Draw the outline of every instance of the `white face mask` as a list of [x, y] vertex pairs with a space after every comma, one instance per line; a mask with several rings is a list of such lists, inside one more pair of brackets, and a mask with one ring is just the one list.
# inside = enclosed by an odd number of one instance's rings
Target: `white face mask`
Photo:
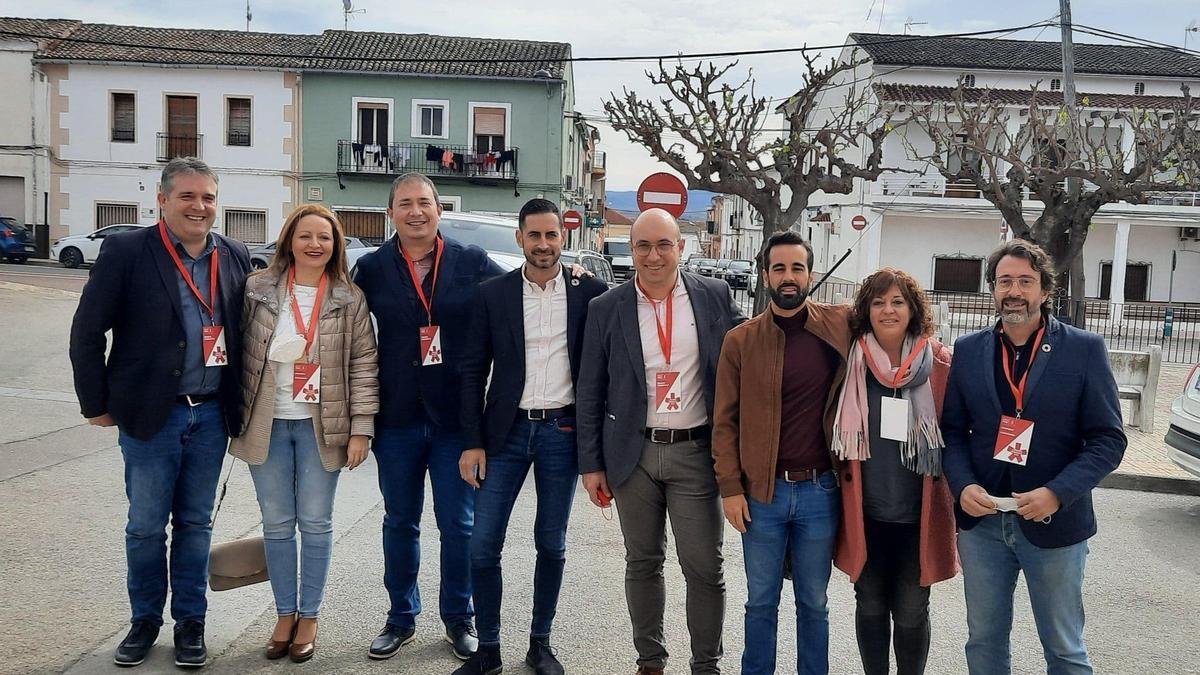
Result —
[[268, 359], [272, 361], [283, 363], [294, 362], [303, 357], [306, 344], [305, 337], [293, 334], [292, 335], [273, 340], [268, 353]]

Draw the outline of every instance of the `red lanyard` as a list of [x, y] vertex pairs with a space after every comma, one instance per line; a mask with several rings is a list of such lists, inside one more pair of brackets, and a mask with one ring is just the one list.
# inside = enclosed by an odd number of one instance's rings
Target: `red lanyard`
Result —
[[1002, 362], [1004, 374], [1013, 394], [1015, 400], [1017, 417], [1020, 418], [1023, 408], [1023, 400], [1026, 384], [1045, 332], [1045, 325], [1038, 330], [1029, 362], [1019, 383], [1014, 383], [1011, 369], [1009, 365], [1009, 347], [1006, 340], [1001, 340], [1004, 356]]
[[[171, 243], [167, 233], [167, 229], [164, 222], [160, 221], [158, 226], [161, 237], [166, 249], [183, 278], [201, 305], [209, 314], [211, 323], [215, 324], [215, 316], [214, 305], [205, 299], [193, 281], [191, 275], [184, 266], [175, 248]], [[218, 290], [219, 264], [219, 254], [214, 245], [211, 257], [210, 274], [210, 298], [214, 304]]]
[[435, 245], [436, 251], [434, 265], [430, 273], [434, 276], [429, 297], [424, 294], [423, 285], [415, 267], [415, 263], [407, 254], [398, 240], [397, 244], [407, 264], [413, 283], [422, 305], [426, 310], [430, 325], [432, 325], [432, 304], [435, 291], [440, 263], [444, 249], [444, 242], [438, 235]]
[[[928, 337], [923, 337], [913, 348], [906, 359], [893, 377], [891, 382], [881, 382], [886, 386], [895, 389], [899, 388], [901, 382], [906, 375], [916, 357], [923, 351], [928, 340]], [[860, 340], [862, 351], [866, 358], [870, 360], [875, 367], [873, 370], [880, 372], [877, 365], [873, 361], [864, 336]]]
[[666, 306], [665, 315], [665, 330], [658, 318], [658, 308], [657, 301], [650, 297], [638, 280], [638, 288], [651, 304], [660, 345], [667, 368], [671, 365], [672, 351], [673, 319], [673, 301], [674, 287], [663, 302]]
[[321, 307], [327, 284], [327, 275], [323, 274], [318, 285], [317, 293], [311, 315], [307, 327], [303, 322], [301, 309], [294, 293], [295, 279], [295, 267], [289, 267], [288, 278], [288, 292], [291, 299], [292, 312], [297, 332], [304, 337], [306, 342], [305, 357], [307, 358], [315, 338]]

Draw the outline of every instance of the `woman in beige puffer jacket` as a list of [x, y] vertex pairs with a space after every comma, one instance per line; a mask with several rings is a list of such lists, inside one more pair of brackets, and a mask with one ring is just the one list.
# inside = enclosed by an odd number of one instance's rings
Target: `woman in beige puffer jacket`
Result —
[[[310, 659], [315, 649], [316, 624], [331, 557], [333, 500], [340, 468], [353, 469], [365, 459], [378, 406], [378, 373], [375, 335], [363, 293], [348, 279], [343, 231], [335, 215], [323, 206], [309, 204], [294, 210], [283, 226], [272, 265], [247, 279], [243, 317], [243, 427], [230, 444], [230, 453], [249, 464], [262, 514], [267, 565], [279, 619], [265, 651], [272, 660], [289, 654], [296, 663]], [[296, 550], [296, 526], [301, 533], [299, 559]]]

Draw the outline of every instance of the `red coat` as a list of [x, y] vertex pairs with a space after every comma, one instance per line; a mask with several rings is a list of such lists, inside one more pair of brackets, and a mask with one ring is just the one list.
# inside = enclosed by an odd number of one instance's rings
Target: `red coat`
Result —
[[[952, 499], [945, 476], [935, 478], [926, 476], [924, 480], [920, 526], [920, 585], [925, 586], [954, 577], [959, 570], [955, 539], [956, 533]], [[847, 461], [840, 467], [842, 482], [843, 519], [837, 538], [834, 562], [839, 569], [848, 574], [852, 582], [857, 581], [866, 563], [867, 551], [864, 529], [863, 495], [860, 460]], [[930, 379], [937, 411], [940, 418], [952, 354], [951, 349], [933, 339], [934, 365]]]

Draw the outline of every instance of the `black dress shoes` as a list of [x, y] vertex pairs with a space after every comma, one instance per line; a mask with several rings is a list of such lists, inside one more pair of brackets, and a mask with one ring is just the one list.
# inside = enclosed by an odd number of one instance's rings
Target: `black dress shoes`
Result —
[[503, 668], [499, 646], [480, 646], [475, 653], [464, 664], [454, 671], [451, 675], [501, 675]]
[[476, 653], [479, 644], [476, 629], [473, 623], [468, 621], [447, 627], [445, 638], [451, 645], [454, 654], [459, 660], [467, 661]]
[[204, 632], [205, 626], [203, 622], [194, 620], [187, 620], [175, 624], [174, 631], [175, 657], [175, 665], [184, 668], [200, 668], [207, 664], [207, 651], [204, 639]]
[[378, 660], [391, 658], [406, 644], [412, 642], [415, 637], [415, 627], [402, 628], [390, 623], [385, 626], [371, 644], [368, 654], [370, 658]]
[[556, 653], [547, 641], [542, 641], [531, 637], [529, 648], [525, 661], [528, 666], [533, 669], [536, 675], [564, 675], [565, 671], [562, 665], [556, 657]]
[[145, 621], [133, 622], [129, 632], [114, 652], [114, 663], [119, 666], [128, 667], [140, 665], [145, 659], [156, 640], [160, 629], [159, 625]]

